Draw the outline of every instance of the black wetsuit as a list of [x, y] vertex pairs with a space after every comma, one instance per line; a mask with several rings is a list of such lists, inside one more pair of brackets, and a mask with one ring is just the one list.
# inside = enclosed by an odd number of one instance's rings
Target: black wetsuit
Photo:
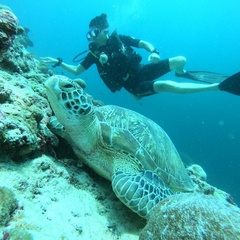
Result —
[[[99, 47], [92, 43], [89, 44], [89, 49], [90, 51], [86, 57], [80, 64], [87, 70], [91, 65], [96, 64], [100, 76], [109, 89], [113, 92], [119, 91], [122, 87], [131, 93], [137, 96], [146, 96], [151, 95], [156, 93], [153, 88], [154, 80], [165, 74], [170, 71], [169, 66], [169, 61], [168, 59], [160, 61], [157, 63], [141, 64], [142, 57], [130, 47], [138, 47], [140, 39], [135, 39], [129, 36], [118, 35], [114, 32], [107, 41], [106, 45]], [[99, 57], [102, 52], [108, 56], [108, 61], [104, 64], [99, 63]]]

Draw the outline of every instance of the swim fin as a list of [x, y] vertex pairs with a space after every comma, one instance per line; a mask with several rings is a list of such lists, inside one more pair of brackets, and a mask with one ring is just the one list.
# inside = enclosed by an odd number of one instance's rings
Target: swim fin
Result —
[[188, 71], [183, 74], [181, 74], [175, 73], [175, 76], [180, 77], [186, 78], [189, 79], [196, 81], [204, 82], [209, 83], [220, 83], [228, 78], [229, 76], [217, 73], [210, 72], [206, 71]]
[[237, 73], [229, 77], [222, 82], [218, 85], [220, 90], [223, 91], [225, 91], [233, 94], [238, 95], [240, 96], [240, 72], [237, 72]]

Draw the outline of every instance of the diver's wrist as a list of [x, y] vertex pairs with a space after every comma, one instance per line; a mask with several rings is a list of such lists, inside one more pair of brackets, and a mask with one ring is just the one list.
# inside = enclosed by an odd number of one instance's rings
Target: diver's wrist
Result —
[[60, 66], [61, 66], [62, 62], [63, 64], [63, 59], [59, 57], [60, 58], [55, 59], [57, 60], [55, 64], [54, 63], [53, 68]]
[[151, 53], [155, 53], [159, 55], [160, 53], [157, 49], [153, 49], [155, 50], [151, 51]]

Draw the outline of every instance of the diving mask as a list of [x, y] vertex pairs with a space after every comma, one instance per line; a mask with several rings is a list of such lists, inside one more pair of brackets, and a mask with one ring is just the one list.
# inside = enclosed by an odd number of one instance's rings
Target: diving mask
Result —
[[92, 39], [98, 36], [101, 31], [99, 29], [95, 28], [95, 29], [90, 30], [86, 35], [88, 41], [92, 41]]
[[97, 37], [101, 32], [103, 32], [107, 34], [109, 32], [108, 28], [101, 30], [97, 28], [94, 28], [90, 30], [86, 35], [88, 41], [92, 41], [92, 39]]

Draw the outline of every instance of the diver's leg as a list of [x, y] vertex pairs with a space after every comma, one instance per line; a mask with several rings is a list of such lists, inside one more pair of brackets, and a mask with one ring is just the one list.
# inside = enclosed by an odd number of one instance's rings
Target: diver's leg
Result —
[[219, 90], [218, 83], [212, 84], [204, 84], [186, 83], [180, 83], [169, 80], [164, 80], [166, 81], [155, 81], [153, 85], [153, 88], [156, 93], [167, 92], [178, 93], [182, 94], [189, 93], [201, 92], [206, 91], [210, 91]]
[[178, 57], [169, 58], [169, 66], [170, 70], [176, 70], [176, 73], [179, 74], [183, 74], [187, 71], [184, 70], [184, 67], [186, 62], [186, 58], [182, 56], [176, 56]]

